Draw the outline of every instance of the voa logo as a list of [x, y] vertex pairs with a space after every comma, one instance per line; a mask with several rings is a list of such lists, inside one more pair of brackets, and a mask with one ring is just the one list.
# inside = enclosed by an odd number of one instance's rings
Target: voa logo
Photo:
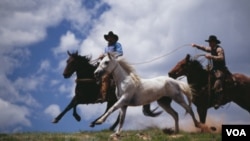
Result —
[[226, 129], [226, 132], [228, 136], [246, 136], [246, 133], [244, 129]]

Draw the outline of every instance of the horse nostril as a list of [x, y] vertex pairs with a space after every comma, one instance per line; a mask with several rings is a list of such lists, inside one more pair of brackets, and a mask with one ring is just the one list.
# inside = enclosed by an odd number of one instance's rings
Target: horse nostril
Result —
[[168, 73], [169, 76], [171, 77], [173, 74], [172, 73]]
[[95, 72], [94, 75], [97, 79], [98, 78], [100, 74], [99, 72]]
[[69, 74], [63, 73], [64, 78], [69, 78], [71, 76]]
[[176, 73], [170, 73], [172, 72], [168, 73], [169, 77], [171, 77], [175, 79], [176, 77]]

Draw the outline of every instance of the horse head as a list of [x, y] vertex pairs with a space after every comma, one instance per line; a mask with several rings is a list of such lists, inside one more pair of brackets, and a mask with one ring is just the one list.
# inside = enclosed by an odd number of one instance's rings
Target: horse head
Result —
[[190, 58], [192, 57], [188, 54], [187, 53], [186, 57], [177, 63], [176, 66], [171, 69], [168, 74], [169, 74], [169, 76], [175, 79], [181, 76], [186, 75], [187, 75], [188, 69], [187, 71], [189, 63], [191, 60]]
[[109, 53], [100, 61], [99, 65], [95, 71], [94, 74], [96, 78], [96, 79], [100, 79], [102, 75], [106, 74], [110, 74], [112, 71], [113, 73], [113, 71], [117, 65], [117, 62], [114, 60], [116, 60], [115, 56], [111, 53]]
[[85, 75], [89, 75], [84, 77], [88, 77], [88, 76], [93, 74], [93, 71], [94, 69], [91, 70], [89, 69], [94, 67], [89, 63], [90, 59], [90, 57], [86, 56], [81, 56], [77, 53], [79, 52], [77, 51], [73, 53], [69, 53], [71, 52], [67, 51], [68, 56], [69, 56], [66, 62], [67, 63], [63, 73], [64, 78], [68, 78], [71, 77], [74, 72], [78, 73], [77, 74], [77, 76], [82, 76], [82, 78], [85, 72]]

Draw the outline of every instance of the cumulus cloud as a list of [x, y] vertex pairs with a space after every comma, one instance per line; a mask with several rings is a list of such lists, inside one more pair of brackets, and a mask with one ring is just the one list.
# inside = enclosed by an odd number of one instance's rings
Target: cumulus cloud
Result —
[[[14, 87], [18, 90], [26, 91], [35, 90], [39, 84], [39, 83], [43, 82], [42, 81], [38, 81], [39, 79], [32, 77], [28, 78], [23, 78], [19, 77], [21, 78], [17, 78], [14, 83]], [[43, 79], [41, 78], [40, 78], [40, 80]]]
[[[39, 72], [47, 71], [50, 66], [50, 62], [48, 60], [44, 60], [41, 64], [36, 74], [26, 74], [27, 76], [21, 76], [10, 78], [9, 77], [17, 68], [22, 67], [22, 64], [25, 63], [26, 59], [30, 57], [29, 50], [25, 47], [38, 42], [44, 40], [47, 35], [47, 28], [58, 25], [63, 20], [71, 22], [71, 29], [76, 30], [84, 30], [86, 28], [86, 24], [89, 20], [90, 16], [83, 6], [81, 0], [69, 1], [65, 0], [55, 1], [46, 0], [42, 1], [36, 0], [29, 0], [23, 1], [15, 0], [11, 1], [3, 0], [0, 3], [1, 6], [0, 11], [1, 18], [0, 27], [0, 56], [2, 66], [6, 66], [0, 68], [0, 89], [1, 87], [0, 97], [4, 100], [7, 105], [11, 105], [13, 109], [19, 110], [19, 104], [23, 104], [34, 107], [39, 106], [39, 104], [30, 92], [36, 91], [39, 86], [43, 85], [46, 76]], [[75, 45], [75, 40], [73, 33], [68, 32], [66, 36], [66, 40], [62, 39], [63, 41], [62, 45], [65, 47]], [[17, 114], [13, 120], [12, 123], [17, 124], [21, 124], [23, 118]], [[26, 107], [24, 114], [28, 113], [30, 109]], [[5, 122], [4, 127], [8, 124], [13, 125], [9, 122]], [[2, 113], [0, 117], [4, 117], [4, 115], [9, 113]], [[4, 122], [1, 122], [1, 127]]]
[[80, 105], [78, 106], [81, 112], [81, 113], [86, 120], [91, 120], [89, 119], [98, 118], [96, 117], [104, 113], [106, 106], [106, 104], [90, 104], [86, 105]]
[[[211, 34], [216, 34], [225, 47], [229, 64], [236, 54], [231, 51], [237, 46], [246, 47], [245, 43], [238, 37], [242, 37], [244, 32], [244, 39], [249, 35], [244, 31], [247, 29], [246, 24], [250, 22], [247, 17], [247, 6], [250, 3], [245, 0], [241, 0], [240, 2], [229, 1], [220, 1], [211, 11], [211, 6], [215, 1], [208, 1], [186, 0], [181, 2], [175, 1], [148, 2], [131, 0], [125, 4], [118, 1], [107, 1], [112, 8], [107, 12], [101, 16], [100, 20], [96, 24], [93, 30], [88, 37], [82, 44], [82, 53], [90, 50], [94, 52], [93, 48], [99, 48], [100, 50], [95, 49], [99, 54], [106, 44], [103, 35], [112, 30], [119, 35], [119, 42], [122, 43], [124, 51], [124, 57], [131, 62], [142, 62], [159, 56], [174, 50], [179, 47], [185, 44], [190, 44], [194, 42], [205, 45], [207, 44], [203, 41]], [[195, 53], [194, 49], [187, 45], [186, 47], [154, 62], [136, 66], [136, 68], [141, 75], [146, 76], [150, 75], [150, 73], [155, 72], [155, 75], [165, 74], [170, 68], [176, 62], [188, 53]], [[159, 68], [153, 72], [151, 68]], [[239, 45], [235, 44], [235, 39], [243, 42], [236, 41]], [[242, 53], [241, 51], [237, 52], [237, 56]], [[238, 7], [242, 4], [242, 8]], [[231, 68], [234, 66], [230, 64]], [[137, 7], [135, 11], [134, 7]]]
[[59, 105], [55, 104], [52, 104], [48, 106], [44, 111], [45, 114], [50, 116], [54, 118], [55, 117], [59, 114], [60, 114], [60, 109]]
[[15, 125], [26, 126], [31, 126], [31, 123], [29, 119], [28, 118], [30, 114], [29, 109], [26, 107], [22, 106], [18, 106], [14, 104], [9, 103], [9, 102], [4, 100], [0, 98], [0, 109], [1, 113], [0, 120], [0, 131], [4, 131], [5, 129], [6, 128], [10, 126], [11, 127]]
[[38, 74], [40, 72], [50, 70], [48, 69], [52, 66], [50, 66], [50, 61], [48, 60], [43, 60], [40, 65], [40, 67], [38, 71]]
[[80, 0], [70, 1], [61, 0], [59, 1], [52, 1], [46, 0], [42, 2], [38, 0], [28, 0], [24, 2], [21, 2], [17, 0], [12, 1], [8, 1], [4, 0], [5, 1], [1, 1], [1, 5], [5, 5], [1, 8], [2, 18], [0, 28], [1, 32], [0, 35], [1, 41], [0, 46], [21, 46], [33, 43], [40, 41], [45, 38], [46, 34], [46, 28], [50, 26], [54, 26], [58, 24], [64, 19], [72, 22], [75, 28], [79, 28], [79, 25], [82, 29], [88, 20], [90, 16], [87, 11], [83, 8]]
[[63, 35], [60, 40], [60, 44], [56, 49], [55, 47], [54, 52], [55, 54], [62, 53], [66, 53], [67, 51], [76, 50], [77, 50], [78, 46], [79, 48], [79, 42], [81, 42], [77, 39], [76, 38], [74, 34], [75, 33], [73, 33], [69, 31], [65, 34], [67, 35]]

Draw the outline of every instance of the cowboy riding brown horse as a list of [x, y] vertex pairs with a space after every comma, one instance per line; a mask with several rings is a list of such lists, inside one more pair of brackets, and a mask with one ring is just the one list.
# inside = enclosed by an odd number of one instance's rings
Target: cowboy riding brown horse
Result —
[[[208, 109], [209, 108], [213, 106], [215, 97], [213, 88], [212, 90], [211, 87], [211, 83], [212, 85], [215, 80], [215, 79], [208, 70], [203, 68], [202, 64], [196, 59], [192, 59], [190, 55], [188, 54], [185, 58], [178, 62], [174, 68], [169, 71], [169, 76], [175, 78], [177, 78], [181, 76], [186, 76], [187, 78], [188, 83], [195, 89], [196, 93], [196, 95], [194, 95], [193, 102], [196, 105], [198, 114], [200, 119], [200, 122], [205, 123]], [[232, 101], [250, 113], [250, 101], [249, 103], [250, 95], [250, 77], [240, 73], [234, 73], [230, 76], [229, 76], [225, 79], [223, 91], [224, 94], [222, 100], [222, 105]]]

